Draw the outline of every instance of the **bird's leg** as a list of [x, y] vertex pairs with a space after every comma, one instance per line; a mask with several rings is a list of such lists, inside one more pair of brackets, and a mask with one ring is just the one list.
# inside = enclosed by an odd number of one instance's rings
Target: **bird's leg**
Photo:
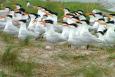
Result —
[[88, 44], [86, 47], [87, 51], [88, 50], [90, 46]]
[[36, 42], [39, 38], [37, 37], [35, 38]]
[[56, 44], [53, 44], [53, 50], [57, 49], [56, 48]]
[[44, 39], [43, 35], [41, 33], [41, 40]]
[[68, 48], [71, 48], [71, 44], [68, 44]]
[[74, 46], [71, 45], [70, 47], [74, 50], [78, 50], [78, 47]]

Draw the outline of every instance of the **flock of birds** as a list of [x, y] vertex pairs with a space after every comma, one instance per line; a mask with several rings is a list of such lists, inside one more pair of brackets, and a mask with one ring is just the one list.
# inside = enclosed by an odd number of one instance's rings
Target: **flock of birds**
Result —
[[[35, 39], [36, 40], [40, 38], [40, 37], [45, 38], [48, 44], [52, 44], [54, 45], [60, 43], [62, 44], [67, 43], [70, 45], [78, 48], [84, 46], [85, 46], [87, 49], [89, 45], [110, 46], [115, 46], [115, 14], [111, 14], [107, 15], [104, 14], [99, 10], [94, 9], [91, 13], [86, 16], [86, 12], [85, 14], [82, 10], [79, 10], [72, 12], [68, 9], [66, 8], [63, 9], [64, 13], [63, 19], [64, 20], [60, 21], [58, 19], [57, 13], [55, 13], [41, 6], [37, 7], [38, 11], [37, 13], [27, 13], [23, 7], [19, 4], [16, 4], [16, 9], [14, 10], [8, 7], [5, 7], [5, 9], [0, 10], [0, 30], [9, 34], [16, 36], [20, 39], [23, 40], [27, 38], [29, 36]], [[28, 1], [27, 6], [28, 7], [30, 8], [30, 4]], [[50, 46], [48, 46], [45, 48], [50, 48]]]

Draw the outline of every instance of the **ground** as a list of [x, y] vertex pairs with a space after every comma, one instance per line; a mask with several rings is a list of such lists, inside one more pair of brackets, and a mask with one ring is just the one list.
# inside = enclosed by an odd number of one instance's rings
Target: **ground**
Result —
[[56, 49], [48, 50], [46, 50], [45, 47], [46, 42], [42, 39], [40, 39], [36, 41], [33, 38], [32, 40], [28, 39], [21, 41], [15, 37], [12, 36], [1, 32], [0, 35], [0, 51], [1, 55], [0, 60], [0, 75], [3, 77], [114, 77], [115, 75], [115, 52], [114, 48], [104, 48], [102, 49], [94, 47], [90, 47], [88, 50], [82, 49], [78, 49], [68, 48], [67, 44], [63, 45], [58, 45], [54, 48]]
[[[1, 32], [0, 33], [0, 77], [114, 77], [115, 75], [115, 48], [101, 48], [95, 47], [89, 46], [91, 47], [87, 50], [83, 49], [78, 49], [68, 48], [68, 46], [67, 44], [63, 45], [58, 45], [54, 48], [56, 49], [49, 50], [46, 50], [45, 48], [45, 44], [46, 44], [45, 40], [41, 39], [35, 41], [34, 39], [30, 40], [31, 39], [27, 39], [23, 41], [22, 41], [8, 34]], [[32, 3], [37, 6], [45, 6], [45, 7], [58, 13], [60, 17], [63, 15], [62, 8], [65, 7], [66, 7], [72, 10], [78, 10], [79, 8], [83, 10], [88, 13], [92, 11], [94, 9], [100, 9], [102, 10], [103, 8], [97, 4], [93, 3], [70, 3], [50, 2], [41, 2], [37, 0], [31, 0], [31, 4]], [[26, 7], [26, 1], [18, 0], [13, 1], [9, 0], [8, 2], [4, 2], [3, 5], [1, 4], [0, 8], [2, 8], [6, 6], [10, 6], [13, 8], [14, 8], [14, 4], [19, 3], [24, 7]], [[31, 8], [26, 8], [27, 12], [35, 12], [38, 10]]]

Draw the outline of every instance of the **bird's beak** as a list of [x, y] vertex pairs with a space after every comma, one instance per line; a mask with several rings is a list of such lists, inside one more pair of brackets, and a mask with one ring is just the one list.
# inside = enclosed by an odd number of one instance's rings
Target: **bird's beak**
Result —
[[28, 13], [24, 13], [24, 15], [30, 15]]
[[94, 17], [94, 14], [92, 13], [87, 13], [85, 14], [86, 16], [93, 15]]
[[44, 15], [48, 15], [47, 16], [51, 14], [45, 11], [46, 14]]
[[45, 24], [45, 22], [42, 17], [41, 21], [38, 21], [42, 24]]
[[37, 21], [34, 19], [33, 22], [34, 23]]
[[45, 26], [45, 21], [41, 20], [42, 21], [38, 21]]
[[67, 17], [67, 15], [64, 15], [64, 17]]
[[66, 24], [62, 25], [65, 26], [69, 26]]
[[80, 23], [80, 20], [76, 20], [77, 23]]
[[0, 16], [0, 20], [1, 19], [6, 17]]
[[111, 19], [112, 17], [112, 15], [109, 15], [108, 18]]

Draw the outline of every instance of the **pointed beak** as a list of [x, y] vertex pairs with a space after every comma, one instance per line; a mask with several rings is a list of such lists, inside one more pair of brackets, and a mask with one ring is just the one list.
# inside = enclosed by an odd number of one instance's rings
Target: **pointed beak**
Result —
[[111, 19], [112, 17], [112, 15], [109, 15], [108, 18]]
[[92, 13], [87, 13], [84, 15], [90, 16], [88, 15], [93, 15], [94, 17], [94, 14]]
[[35, 19], [31, 22], [35, 23], [37, 21]]
[[0, 19], [5, 18], [4, 16], [0, 16]]
[[77, 23], [80, 23], [80, 20], [76, 20]]

